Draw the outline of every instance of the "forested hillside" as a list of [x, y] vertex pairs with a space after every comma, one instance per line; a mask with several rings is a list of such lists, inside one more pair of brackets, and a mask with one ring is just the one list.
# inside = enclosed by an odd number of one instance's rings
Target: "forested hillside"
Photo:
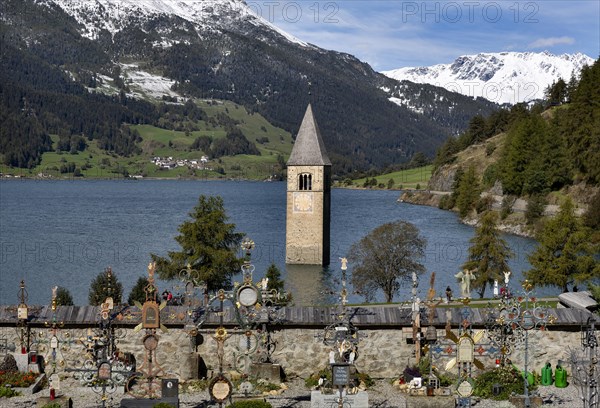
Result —
[[471, 120], [468, 130], [457, 138], [450, 138], [437, 152], [434, 164], [434, 174], [429, 187], [434, 190], [451, 190], [452, 194], [443, 198], [440, 206], [444, 208], [456, 208], [464, 218], [474, 211], [480, 212], [494, 204], [491, 196], [480, 196], [481, 191], [503, 196], [502, 209], [503, 220], [509, 215], [516, 200], [520, 197], [526, 201], [525, 216], [527, 223], [532, 225], [543, 213], [547, 204], [560, 204], [561, 196], [568, 195], [575, 201], [589, 226], [596, 228], [600, 226], [599, 216], [600, 200], [599, 188], [600, 182], [600, 59], [592, 65], [583, 69], [578, 80], [558, 81], [547, 89], [547, 102], [529, 108], [524, 105], [516, 105], [509, 109], [501, 110], [485, 118], [477, 116]]
[[[0, 63], [0, 124], [3, 133], [0, 150], [4, 163], [12, 166], [30, 168], [38, 164], [42, 153], [51, 150], [50, 135], [60, 135], [62, 147], [78, 150], [93, 141], [107, 151], [124, 157], [138, 153], [140, 139], [131, 125], [147, 124], [169, 129], [169, 125], [186, 123], [193, 132], [193, 124], [202, 113], [181, 104], [188, 99], [229, 100], [243, 106], [251, 113], [258, 112], [271, 123], [293, 134], [297, 131], [307, 104], [311, 101], [336, 173], [343, 174], [408, 161], [413, 154], [420, 151], [430, 156], [445, 138], [464, 130], [470, 117], [476, 114], [487, 115], [497, 107], [492, 102], [473, 99], [438, 88], [398, 82], [373, 71], [371, 67], [350, 55], [291, 42], [270, 28], [236, 15], [235, 11], [200, 26], [177, 15], [162, 14], [139, 15], [118, 13], [118, 20], [111, 20], [111, 3], [96, 2], [101, 12], [91, 14], [77, 8], [80, 3], [70, 3], [64, 10], [52, 1], [6, 0], [3, 4], [0, 25], [2, 56]], [[178, 103], [134, 96], [123, 68], [125, 64], [139, 66], [139, 70], [173, 81], [172, 91], [179, 95]], [[257, 152], [251, 146], [257, 135], [246, 135], [247, 143], [234, 134], [231, 143], [246, 147], [249, 154]], [[390, 101], [390, 92], [410, 100], [410, 106], [400, 106]], [[222, 154], [232, 154], [240, 149], [216, 145]], [[93, 39], [88, 35], [91, 26], [98, 29]], [[107, 32], [107, 26], [120, 27], [116, 32]], [[74, 13], [87, 19], [84, 24], [77, 20]], [[178, 116], [180, 120], [173, 121], [165, 118]]]

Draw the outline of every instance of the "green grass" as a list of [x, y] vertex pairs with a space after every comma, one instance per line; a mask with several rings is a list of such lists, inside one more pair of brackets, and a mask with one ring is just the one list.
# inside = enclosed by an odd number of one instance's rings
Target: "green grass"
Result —
[[[72, 163], [81, 170], [82, 178], [122, 178], [124, 170], [131, 175], [142, 175], [146, 177], [173, 178], [186, 177], [209, 178], [233, 178], [264, 179], [273, 173], [279, 154], [287, 161], [293, 147], [291, 134], [270, 124], [264, 117], [257, 113], [251, 114], [243, 107], [228, 101], [198, 101], [198, 105], [206, 112], [209, 119], [223, 112], [238, 123], [237, 127], [241, 129], [247, 139], [255, 144], [260, 152], [260, 156], [241, 155], [212, 159], [208, 165], [212, 170], [205, 170], [182, 168], [162, 170], [150, 162], [151, 158], [157, 156], [178, 159], [199, 159], [206, 153], [199, 151], [190, 151], [190, 146], [198, 136], [208, 136], [214, 139], [225, 137], [227, 133], [223, 127], [215, 126], [208, 121], [200, 121], [195, 124], [200, 130], [188, 132], [168, 130], [149, 125], [132, 125], [140, 134], [143, 140], [137, 144], [142, 150], [141, 154], [130, 157], [121, 157], [98, 148], [96, 141], [88, 141], [88, 147], [85, 151], [74, 154], [54, 151], [43, 153], [41, 164], [32, 169], [15, 169], [0, 165], [0, 172], [28, 177], [35, 177], [41, 174], [55, 178], [74, 178], [73, 173], [60, 173], [61, 166]], [[55, 150], [58, 140], [58, 135], [51, 135]], [[213, 171], [220, 167], [225, 171], [225, 175]], [[265, 136], [269, 141], [259, 143]]]
[[[415, 189], [419, 184], [421, 189], [425, 189], [432, 174], [433, 166], [431, 165], [421, 167], [399, 171], [376, 176], [375, 176], [378, 185], [383, 185], [383, 187], [372, 187], [375, 188], [387, 188], [390, 178], [393, 182], [392, 189]], [[360, 179], [352, 180], [351, 186], [358, 187], [363, 187], [367, 178], [362, 178]], [[369, 179], [373, 179], [373, 177], [369, 177]]]

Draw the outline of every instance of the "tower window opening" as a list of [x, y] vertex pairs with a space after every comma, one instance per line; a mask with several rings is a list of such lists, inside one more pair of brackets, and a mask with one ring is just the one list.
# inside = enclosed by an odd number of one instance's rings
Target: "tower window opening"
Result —
[[299, 175], [299, 182], [298, 189], [301, 190], [312, 190], [312, 174], [308, 174], [304, 173]]

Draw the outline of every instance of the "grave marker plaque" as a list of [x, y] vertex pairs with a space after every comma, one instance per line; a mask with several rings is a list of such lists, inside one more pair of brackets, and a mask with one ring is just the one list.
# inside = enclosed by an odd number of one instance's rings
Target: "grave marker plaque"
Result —
[[107, 362], [104, 362], [99, 365], [98, 369], [97, 378], [100, 380], [107, 380], [111, 378], [111, 364]]
[[459, 396], [464, 398], [469, 397], [472, 395], [473, 391], [473, 387], [472, 383], [468, 380], [462, 380], [464, 381], [460, 382], [458, 386], [456, 391]]
[[58, 374], [55, 373], [51, 375], [50, 376], [48, 380], [49, 382], [49, 388], [51, 388], [55, 390], [56, 391], [60, 391], [60, 378]]
[[474, 343], [473, 339], [469, 336], [463, 336], [459, 338], [457, 350], [457, 362], [462, 363], [473, 363], [474, 359]]
[[159, 318], [159, 307], [157, 303], [152, 301], [148, 301], [143, 304], [142, 313], [142, 320], [143, 328], [148, 329], [155, 329], [160, 327]]
[[27, 305], [22, 303], [23, 304], [19, 304], [17, 311], [17, 316], [19, 320], [27, 320], [28, 318], [28, 309]]
[[211, 396], [216, 402], [221, 403], [228, 399], [231, 393], [233, 388], [231, 383], [228, 379], [223, 376], [219, 376], [212, 380], [209, 386], [209, 391]]
[[333, 364], [332, 367], [332, 377], [334, 386], [345, 386], [349, 384], [350, 380], [350, 374], [349, 365], [345, 364]]

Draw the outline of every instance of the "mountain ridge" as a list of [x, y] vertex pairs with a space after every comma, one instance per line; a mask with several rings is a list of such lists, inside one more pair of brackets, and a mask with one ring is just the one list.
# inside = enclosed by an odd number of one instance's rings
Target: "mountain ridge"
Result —
[[[224, 0], [210, 2], [212, 8], [193, 11], [202, 19], [196, 21], [164, 10], [162, 1], [140, 2], [105, 0], [68, 2], [64, 0], [7, 0], [0, 26], [3, 34], [2, 88], [6, 94], [20, 95], [20, 101], [11, 96], [4, 99], [6, 111], [17, 125], [26, 101], [29, 110], [38, 114], [29, 121], [39, 122], [41, 117], [49, 119], [39, 125], [48, 132], [82, 135], [82, 125], [66, 118], [72, 113], [59, 111], [61, 106], [71, 111], [91, 106], [100, 96], [91, 97], [89, 92], [109, 94], [105, 109], [138, 111], [120, 115], [105, 115], [110, 124], [93, 134], [84, 134], [87, 138], [114, 137], [125, 118], [135, 118], [136, 123], [157, 123], [159, 113], [141, 102], [132, 100], [136, 96], [134, 78], [154, 76], [163, 85], [164, 93], [141, 95], [146, 102], [177, 95], [183, 98], [229, 100], [263, 116], [273, 125], [296, 134], [308, 102], [312, 104], [336, 173], [340, 174], [403, 163], [418, 151], [432, 156], [436, 148], [449, 136], [465, 129], [470, 118], [477, 114], [486, 115], [497, 109], [497, 105], [425, 85], [398, 82], [374, 71], [369, 65], [348, 54], [325, 50], [283, 35], [247, 10], [240, 12], [239, 2]], [[411, 106], [401, 106], [388, 100], [400, 86]], [[76, 89], [78, 101], [56, 103], [57, 99], [71, 99], [72, 89]], [[142, 11], [138, 8], [148, 4], [161, 5]], [[199, 2], [181, 1], [178, 7]], [[18, 143], [14, 140], [9, 143], [15, 150]], [[32, 72], [37, 76], [32, 88]], [[31, 165], [31, 160], [20, 161]], [[255, 135], [247, 135], [251, 141]]]
[[381, 72], [386, 76], [399, 80], [406, 80], [418, 83], [427, 83], [458, 92], [471, 97], [482, 97], [500, 104], [507, 103], [512, 104], [544, 99], [545, 89], [560, 78], [568, 82], [573, 74], [580, 72], [584, 65], [591, 65], [595, 61], [590, 57], [581, 53], [555, 55], [545, 50], [544, 52], [516, 52], [482, 53], [460, 56], [450, 63], [421, 67], [407, 67]]

